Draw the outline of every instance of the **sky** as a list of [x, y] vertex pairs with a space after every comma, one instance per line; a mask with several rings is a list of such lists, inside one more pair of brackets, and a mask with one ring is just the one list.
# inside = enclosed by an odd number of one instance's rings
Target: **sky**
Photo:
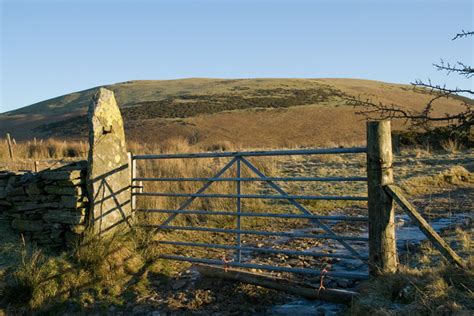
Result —
[[409, 0], [312, 1], [292, 0], [195, 0], [154, 1], [134, 0], [0, 0], [1, 35], [0, 64], [0, 112], [4, 112], [65, 94], [97, 86], [131, 80], [152, 79], [172, 79], [196, 77], [225, 78], [358, 78], [408, 84], [418, 79], [426, 80], [455, 87], [473, 88], [473, 81], [453, 74], [449, 76], [434, 69], [432, 64], [444, 59], [448, 61], [461, 61], [473, 65], [473, 39], [451, 40], [457, 32], [473, 30], [473, 1]]

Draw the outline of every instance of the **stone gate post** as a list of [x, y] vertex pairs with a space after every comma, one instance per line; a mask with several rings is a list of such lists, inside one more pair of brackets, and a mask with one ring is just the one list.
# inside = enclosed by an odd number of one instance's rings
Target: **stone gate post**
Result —
[[130, 186], [131, 182], [124, 131], [123, 120], [113, 92], [100, 87], [89, 106], [88, 113], [89, 135], [89, 144], [87, 184], [90, 206], [88, 225], [89, 231], [96, 235], [102, 235], [113, 231], [119, 227], [131, 226], [129, 222], [131, 215]]

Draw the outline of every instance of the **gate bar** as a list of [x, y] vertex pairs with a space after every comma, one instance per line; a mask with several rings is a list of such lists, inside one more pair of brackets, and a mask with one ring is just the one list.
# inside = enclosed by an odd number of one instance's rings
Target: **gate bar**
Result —
[[[238, 158], [233, 158], [218, 172], [214, 175], [214, 178], [217, 178], [224, 174], [235, 162]], [[190, 198], [183, 202], [178, 208], [178, 210], [182, 210], [189, 206], [196, 198], [197, 197], [190, 197]], [[198, 191], [197, 189], [196, 194], [200, 194], [209, 188], [214, 182], [212, 181], [207, 181]], [[167, 218], [163, 223], [163, 225], [167, 225], [169, 223], [175, 218], [177, 214], [173, 214]]]
[[261, 231], [245, 230], [225, 229], [215, 228], [184, 226], [155, 225], [149, 224], [138, 225], [144, 228], [157, 228], [165, 230], [175, 230], [196, 231], [211, 232], [231, 234], [248, 234], [252, 235], [275, 236], [297, 238], [323, 239], [344, 240], [360, 241], [367, 242], [368, 238], [363, 237], [347, 236], [327, 234], [322, 234], [318, 235], [314, 234], [299, 233], [281, 232], [273, 232]]
[[[267, 177], [250, 162], [246, 159], [242, 157], [242, 160], [254, 173], [260, 177]], [[343, 240], [339, 240], [339, 243], [343, 245], [349, 251], [360, 258], [363, 262], [364, 260], [357, 251], [353, 247]], [[304, 213], [308, 215], [312, 214], [302, 205], [294, 199], [287, 200], [292, 204], [299, 210]], [[278, 185], [271, 181], [267, 181], [268, 185], [269, 185], [279, 193], [284, 196], [288, 197], [288, 195], [285, 190], [284, 190]], [[336, 235], [332, 229], [328, 226], [317, 219], [312, 220], [317, 224], [329, 234]]]
[[[241, 230], [241, 184], [240, 180], [241, 174], [241, 157], [237, 157], [236, 166], [236, 175], [238, 179], [237, 181], [236, 179], [236, 192], [237, 196], [236, 203], [237, 221], [236, 230]], [[241, 234], [239, 233], [238, 232], [236, 238], [237, 248], [238, 246], [236, 256], [237, 262], [241, 262]]]
[[337, 258], [346, 259], [358, 259], [356, 256], [339, 254], [326, 253], [318, 252], [302, 251], [298, 251], [282, 249], [263, 248], [253, 247], [237, 247], [233, 245], [212, 244], [208, 243], [196, 243], [190, 242], [170, 241], [166, 241], [156, 240], [151, 242], [153, 243], [189, 247], [194, 247], [211, 248], [231, 250], [238, 249], [236, 250], [255, 252], [270, 253], [292, 255], [298, 256], [319, 257]]
[[312, 182], [348, 182], [367, 181], [367, 177], [292, 177], [267, 177], [263, 178], [253, 177], [236, 178], [232, 177], [220, 178], [211, 178], [201, 177], [199, 178], [134, 178], [131, 180], [138, 181], [155, 181], [159, 182], [184, 181], [194, 181], [196, 182], [213, 181], [217, 182], [222, 181], [281, 181]]
[[172, 154], [146, 155], [133, 155], [133, 159], [139, 160], [158, 159], [167, 159], [190, 158], [211, 158], [234, 157], [270, 156], [299, 155], [333, 154], [360, 153], [367, 153], [367, 147], [354, 147], [352, 148], [341, 148], [319, 149], [293, 150], [260, 151], [227, 152], [192, 153]]
[[[367, 222], [369, 217], [357, 216], [333, 216], [315, 215], [297, 214], [275, 213], [263, 213], [245, 212], [241, 212], [239, 216], [246, 217], [268, 217], [281, 218], [304, 219], [314, 219], [334, 221], [354, 221]], [[235, 216], [238, 215], [234, 212], [217, 211], [195, 210], [175, 210], [153, 209], [137, 209], [136, 212], [163, 213], [197, 215], [205, 215], [228, 216]]]
[[350, 196], [316, 196], [294, 195], [270, 195], [248, 194], [202, 194], [188, 193], [156, 192], [138, 192], [134, 195], [141, 196], [155, 196], [174, 197], [213, 198], [241, 198], [258, 199], [299, 200], [343, 200], [362, 201], [366, 201], [369, 199], [366, 197]]
[[[233, 262], [225, 262], [221, 260], [208, 259], [204, 258], [189, 258], [181, 256], [169, 255], [160, 255], [159, 258], [182, 261], [186, 261], [191, 262], [209, 264], [214, 265], [233, 266], [237, 267], [259, 269], [264, 270], [295, 273], [308, 274], [313, 275], [320, 276], [322, 271], [302, 268], [293, 268], [274, 266], [262, 264], [243, 263]], [[341, 272], [324, 272], [325, 276], [346, 278], [349, 279], [368, 279], [368, 274], [361, 273]]]

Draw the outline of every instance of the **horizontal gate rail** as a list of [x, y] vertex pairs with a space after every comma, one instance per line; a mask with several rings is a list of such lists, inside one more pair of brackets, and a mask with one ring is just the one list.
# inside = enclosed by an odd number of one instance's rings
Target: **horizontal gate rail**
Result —
[[264, 178], [254, 177], [246, 177], [238, 178], [234, 177], [218, 178], [207, 178], [201, 177], [203, 178], [133, 178], [132, 181], [145, 181], [168, 182], [172, 182], [170, 181], [179, 182], [179, 181], [200, 182], [210, 181], [217, 182], [233, 181], [252, 182], [265, 181], [286, 182], [292, 181], [299, 182], [366, 182], [368, 178], [364, 177], [292, 177], [268, 177]]
[[[218, 172], [214, 175], [215, 178], [219, 177], [223, 174], [239, 159], [235, 158], [234, 158], [229, 162]], [[182, 210], [189, 206], [196, 198], [197, 197], [190, 197], [190, 198], [183, 202], [178, 208], [178, 210]], [[208, 181], [194, 194], [200, 194], [203, 192], [215, 182], [212, 181]], [[168, 219], [167, 218], [163, 224], [163, 225], [167, 225], [169, 223], [175, 218], [177, 214], [172, 214]]]
[[321, 149], [292, 150], [259, 151], [235, 152], [220, 152], [198, 153], [170, 154], [148, 155], [133, 155], [133, 159], [139, 160], [156, 159], [169, 159], [192, 158], [212, 158], [235, 157], [246, 157], [269, 156], [311, 155], [324, 154], [337, 154], [360, 153], [367, 153], [367, 147], [354, 147], [352, 148], [343, 148]]
[[[242, 252], [303, 256], [315, 258], [338, 258], [350, 260], [356, 259], [366, 263], [368, 259], [367, 254], [355, 249], [355, 242], [368, 242], [368, 237], [359, 235], [341, 235], [333, 230], [331, 221], [346, 221], [368, 223], [368, 216], [322, 215], [315, 215], [302, 204], [302, 200], [340, 201], [368, 202], [368, 195], [353, 196], [319, 195], [290, 194], [279, 184], [294, 182], [324, 182], [328, 183], [343, 182], [368, 182], [367, 177], [350, 174], [346, 176], [266, 176], [247, 157], [266, 157], [304, 155], [352, 154], [367, 153], [367, 147], [349, 148], [307, 149], [260, 151], [192, 153], [145, 155], [131, 155], [132, 164], [139, 160], [181, 159], [206, 158], [210, 159], [231, 158], [216, 174], [198, 177], [183, 176], [179, 177], [158, 177], [132, 174], [132, 197], [175, 197], [184, 199], [176, 209], [144, 208], [134, 208], [135, 211], [146, 214], [158, 213], [165, 215], [161, 223], [155, 224], [144, 223], [138, 226], [157, 232], [166, 232], [192, 231], [213, 234], [227, 234], [235, 243], [231, 245], [226, 243], [196, 242], [189, 240], [155, 240], [151, 243], [181, 247], [195, 247], [224, 250], [227, 255], [231, 251], [234, 255], [233, 260], [221, 259], [197, 258], [192, 256], [164, 254], [159, 257], [165, 259], [248, 268], [315, 275], [321, 275], [321, 271], [305, 268], [280, 267], [267, 264], [259, 264], [248, 262], [242, 262]], [[242, 245], [242, 237], [246, 235], [267, 236], [294, 239], [333, 240], [343, 246], [349, 252], [337, 253], [326, 253], [322, 250], [316, 251], [306, 250], [276, 249], [271, 246], [261, 247]], [[269, 225], [259, 230], [245, 229], [241, 227], [241, 219], [246, 217], [278, 218], [287, 219], [305, 219], [318, 226], [316, 231], [269, 231]], [[175, 226], [170, 223], [179, 215], [229, 216], [236, 218], [233, 228], [223, 228], [192, 226]], [[300, 214], [292, 214], [287, 211], [280, 213], [244, 212], [241, 203], [241, 199], [257, 199], [286, 201], [296, 208]], [[144, 192], [148, 186], [143, 182], [173, 182], [177, 183], [188, 182], [202, 182], [200, 188], [193, 192]], [[198, 198], [235, 199], [235, 210], [228, 209], [214, 211], [205, 209], [191, 210], [186, 209]], [[265, 184], [277, 192], [242, 192], [241, 184], [255, 182]], [[233, 192], [214, 193], [206, 191], [214, 182], [234, 182], [235, 186]], [[341, 271], [323, 273], [329, 276], [359, 279], [366, 279], [369, 274]], [[251, 173], [242, 177], [241, 166], [245, 167]], [[160, 236], [176, 236], [164, 234]]]
[[348, 259], [358, 259], [357, 257], [349, 255], [317, 252], [303, 251], [298, 251], [282, 249], [263, 248], [253, 247], [249, 247], [245, 246], [241, 247], [233, 245], [224, 245], [220, 244], [200, 243], [187, 242], [173, 241], [163, 241], [159, 240], [157, 241], [152, 241], [152, 243], [168, 245], [173, 245], [187, 247], [195, 247], [210, 248], [230, 250], [237, 250], [253, 252], [257, 252], [277, 254], [281, 254], [298, 256], [319, 257], [335, 258]]
[[[257, 175], [260, 177], [265, 177], [267, 176], [260, 171], [256, 167], [250, 162], [244, 158], [241, 158], [245, 165]], [[344, 240], [339, 240], [340, 245], [341, 244], [348, 250], [353, 254], [359, 257], [361, 261], [365, 260], [360, 255], [357, 250], [356, 250]], [[308, 215], [312, 215], [306, 208], [294, 199], [287, 200], [292, 204], [299, 210], [303, 213]], [[272, 181], [267, 181], [265, 182], [283, 196], [289, 196], [286, 191]], [[311, 221], [316, 224], [323, 229], [329, 234], [336, 235], [336, 233], [327, 225], [323, 223], [317, 219]]]
[[150, 228], [159, 228], [165, 230], [174, 230], [195, 231], [212, 232], [216, 233], [235, 234], [247, 234], [251, 235], [274, 236], [296, 238], [321, 239], [344, 240], [360, 241], [367, 242], [369, 238], [362, 237], [348, 236], [344, 236], [333, 234], [318, 234], [320, 235], [303, 233], [285, 232], [271, 232], [265, 231], [243, 230], [232, 229], [210, 228], [204, 227], [182, 226], [157, 225], [147, 224], [143, 224], [139, 227]]
[[254, 217], [263, 217], [282, 218], [305, 219], [315, 219], [333, 221], [354, 221], [367, 222], [369, 217], [355, 216], [334, 216], [314, 215], [296, 214], [274, 213], [240, 212], [242, 213], [219, 211], [193, 210], [175, 210], [153, 209], [136, 209], [137, 212], [154, 213], [176, 214], [199, 215], [231, 216]]
[[366, 201], [369, 199], [366, 197], [350, 196], [317, 196], [295, 195], [271, 195], [249, 194], [198, 194], [192, 193], [150, 192], [138, 192], [134, 195], [141, 196], [150, 196], [173, 197], [179, 197], [220, 198], [236, 198], [259, 199], [266, 199], [289, 200], [343, 200], [362, 201]]
[[[226, 266], [235, 267], [259, 269], [263, 270], [285, 272], [307, 274], [319, 276], [324, 272], [316, 270], [303, 268], [293, 268], [274, 266], [262, 264], [243, 263], [235, 262], [231, 262], [220, 260], [209, 259], [203, 258], [190, 258], [181, 256], [169, 255], [159, 255], [160, 258], [173, 260], [184, 261], [206, 264], [222, 265]], [[333, 272], [329, 271], [324, 273], [325, 276], [338, 277], [350, 279], [359, 279], [361, 280], [368, 279], [368, 274], [362, 273], [340, 272]]]

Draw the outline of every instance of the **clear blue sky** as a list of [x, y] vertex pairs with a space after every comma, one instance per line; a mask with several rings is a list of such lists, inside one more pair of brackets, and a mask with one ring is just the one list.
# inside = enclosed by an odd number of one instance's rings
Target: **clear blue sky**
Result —
[[472, 82], [454, 75], [448, 76], [434, 70], [432, 64], [441, 58], [473, 64], [473, 39], [450, 41], [457, 31], [473, 29], [473, 1], [419, 1], [413, 0], [383, 1], [302, 1], [294, 0], [240, 1], [222, 0], [180, 1], [44, 0], [1, 0], [1, 94], [0, 113], [64, 94], [100, 85], [138, 79], [168, 79], [192, 77], [243, 78], [260, 77], [329, 77], [362, 78], [402, 83], [429, 78], [436, 82], [472, 88]]

